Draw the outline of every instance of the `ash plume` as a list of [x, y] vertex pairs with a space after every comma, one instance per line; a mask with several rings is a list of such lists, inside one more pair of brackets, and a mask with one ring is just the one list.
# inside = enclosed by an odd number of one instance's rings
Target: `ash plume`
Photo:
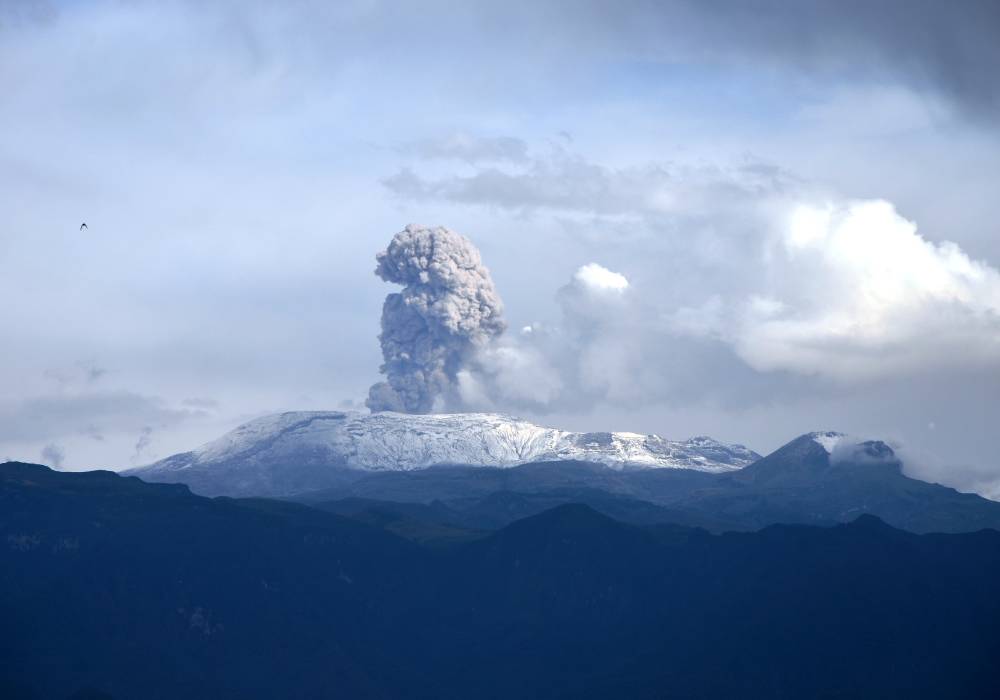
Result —
[[65, 459], [65, 451], [58, 444], [50, 443], [44, 446], [40, 454], [42, 460], [56, 470], [60, 469]]
[[380, 369], [388, 380], [371, 386], [366, 404], [372, 411], [390, 410], [412, 413], [426, 413], [434, 410], [437, 400], [447, 401], [456, 394], [458, 373], [474, 353], [506, 330], [501, 301], [478, 250], [468, 239], [444, 227], [428, 228], [411, 224], [394, 236], [387, 249], [377, 255], [376, 275], [388, 282], [403, 285], [402, 292], [388, 294], [383, 306], [380, 339], [384, 362]]

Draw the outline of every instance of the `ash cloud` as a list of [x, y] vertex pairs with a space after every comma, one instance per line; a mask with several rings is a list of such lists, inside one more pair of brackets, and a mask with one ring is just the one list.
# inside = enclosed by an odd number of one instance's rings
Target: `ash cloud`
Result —
[[134, 447], [134, 452], [131, 460], [133, 464], [138, 464], [140, 460], [149, 449], [152, 443], [153, 428], [150, 426], [144, 426], [140, 432]]
[[376, 275], [388, 282], [403, 285], [402, 292], [388, 294], [383, 306], [380, 339], [384, 362], [381, 369], [388, 380], [372, 385], [366, 405], [373, 411], [396, 411], [412, 413], [426, 413], [456, 397], [458, 374], [468, 359], [506, 329], [501, 301], [478, 250], [467, 238], [444, 227], [429, 228], [411, 224], [394, 236], [387, 249], [377, 255]]
[[65, 451], [57, 444], [53, 443], [49, 443], [42, 448], [40, 455], [43, 462], [55, 469], [60, 469], [65, 459]]

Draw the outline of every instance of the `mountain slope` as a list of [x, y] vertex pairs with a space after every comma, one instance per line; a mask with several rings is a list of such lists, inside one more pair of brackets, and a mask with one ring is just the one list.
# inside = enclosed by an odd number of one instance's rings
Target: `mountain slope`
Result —
[[63, 699], [86, 686], [118, 698], [463, 698], [744, 697], [749, 693], [775, 698], [830, 697], [991, 698], [998, 679], [995, 661], [1000, 650], [1000, 601], [994, 591], [1000, 572], [1000, 533], [989, 531], [960, 535], [914, 535], [894, 529], [869, 516], [835, 527], [773, 526], [759, 532], [718, 535], [677, 527], [664, 534], [619, 523], [580, 505], [566, 505], [517, 522], [483, 539], [436, 553], [330, 514], [276, 501], [201, 498], [178, 486], [153, 485], [107, 473], [61, 474], [34, 465], [0, 464], [0, 674], [0, 696]]
[[1000, 529], [1000, 503], [908, 477], [902, 471], [902, 464], [889, 445], [878, 441], [857, 441], [835, 433], [811, 433], [800, 437], [744, 469], [718, 478], [712, 487], [685, 494], [672, 506], [707, 514], [724, 520], [739, 519], [749, 528], [758, 528], [775, 522], [825, 524], [850, 521], [863, 514], [873, 514], [893, 526], [915, 532], [967, 532], [985, 528]]
[[[712, 531], [755, 530], [774, 523], [832, 524], [849, 521], [863, 514], [873, 514], [896, 527], [915, 532], [969, 532], [985, 528], [1000, 529], [1000, 503], [907, 477], [892, 449], [880, 442], [859, 442], [831, 433], [806, 434], [741, 470], [717, 475], [689, 470], [651, 470], [619, 471], [581, 463], [537, 463], [502, 470], [486, 469], [440, 468], [400, 473], [371, 473], [352, 483], [299, 496], [304, 503], [353, 498], [430, 503], [437, 500], [466, 513], [475, 527], [495, 527], [561, 503], [582, 502], [622, 520], [635, 523], [672, 522], [703, 527]], [[498, 503], [495, 494], [505, 494], [506, 504]]]
[[[562, 503], [582, 502], [629, 522], [673, 522], [704, 527], [713, 531], [758, 529], [772, 523], [834, 524], [870, 512], [896, 527], [916, 532], [966, 532], [988, 527], [1000, 529], [1000, 503], [907, 477], [891, 447], [876, 441], [860, 442], [835, 433], [810, 433], [753, 462], [750, 451], [701, 438], [679, 443], [628, 434], [575, 434], [540, 427], [504, 416], [473, 414], [415, 416], [387, 413], [370, 415], [318, 412], [281, 414], [253, 421], [194, 452], [181, 454], [129, 473], [153, 482], [182, 482], [204, 495], [283, 496], [306, 502], [335, 501], [351, 498], [420, 503], [439, 501], [466, 514], [464, 527], [493, 528]], [[502, 504], [493, 494], [507, 494]], [[566, 459], [577, 454], [586, 462]], [[557, 461], [542, 461], [553, 454]]]
[[439, 414], [417, 415], [392, 413], [292, 412], [259, 418], [192, 452], [175, 455], [148, 466], [128, 471], [149, 481], [187, 484], [196, 492], [206, 495], [280, 496], [342, 485], [362, 476], [365, 471], [413, 471], [436, 465], [457, 465], [504, 468], [532, 462], [576, 460], [599, 463], [615, 469], [680, 468], [714, 473], [735, 470], [760, 457], [743, 446], [724, 444], [703, 436], [682, 442], [666, 440], [658, 436], [629, 433], [576, 433], [541, 427], [522, 420], [495, 414]]

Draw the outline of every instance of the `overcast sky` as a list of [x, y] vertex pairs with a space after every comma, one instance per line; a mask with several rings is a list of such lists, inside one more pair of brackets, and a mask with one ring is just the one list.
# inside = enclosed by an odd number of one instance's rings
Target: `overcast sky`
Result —
[[374, 276], [375, 256], [407, 223], [448, 226], [478, 245], [505, 306], [510, 330], [483, 363], [496, 386], [488, 393], [469, 388], [466, 407], [512, 412], [563, 428], [652, 432], [676, 439], [704, 433], [766, 452], [806, 431], [831, 429], [900, 443], [915, 475], [1000, 497], [995, 421], [1000, 414], [1000, 241], [996, 210], [1000, 165], [1000, 6], [995, 2], [525, 2], [469, 3], [297, 2], [0, 2], [0, 329], [0, 455], [72, 468], [125, 468], [197, 446], [249, 417], [278, 410], [359, 407], [378, 376], [381, 301], [395, 288]]

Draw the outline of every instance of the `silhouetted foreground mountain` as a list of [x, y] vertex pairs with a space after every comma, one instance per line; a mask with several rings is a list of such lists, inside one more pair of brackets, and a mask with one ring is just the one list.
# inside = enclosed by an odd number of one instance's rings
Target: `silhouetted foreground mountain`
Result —
[[150, 484], [104, 472], [64, 475], [33, 464], [0, 465], [0, 679], [2, 697], [66, 698], [86, 687], [114, 698], [634, 698], [833, 697], [992, 698], [1000, 681], [996, 660], [1000, 651], [1000, 533], [990, 531], [957, 535], [914, 535], [891, 528], [870, 515], [833, 528], [776, 526], [752, 533], [718, 535], [679, 526], [638, 527], [617, 522], [583, 505], [565, 505], [514, 523], [486, 537], [440, 550], [424, 548], [371, 526], [295, 504], [258, 500], [205, 499], [180, 486]]
[[837, 438], [831, 434], [810, 434], [799, 438], [743, 469], [720, 475], [681, 469], [618, 471], [582, 462], [540, 463], [505, 469], [433, 468], [419, 471], [368, 473], [347, 484], [298, 496], [296, 500], [352, 516], [350, 504], [338, 505], [337, 500], [356, 499], [434, 504], [441, 516], [432, 522], [456, 524], [472, 529], [493, 529], [563, 503], [584, 503], [609, 516], [635, 524], [666, 522], [702, 527], [714, 532], [753, 530], [775, 523], [828, 525], [850, 521], [862, 514], [874, 514], [893, 526], [915, 532], [972, 532], [986, 527], [1000, 529], [1000, 503], [905, 476], [893, 451], [882, 442], [844, 443], [831, 452], [821, 442]]
[[667, 507], [599, 490], [580, 487], [557, 489], [535, 493], [504, 491], [446, 501], [436, 500], [430, 503], [403, 502], [353, 497], [329, 501], [307, 501], [312, 507], [382, 528], [411, 540], [427, 544], [447, 544], [480, 538], [515, 521], [541, 513], [561, 505], [584, 504], [598, 512], [622, 522], [643, 526], [667, 523], [703, 528], [718, 532], [746, 529], [736, 520], [723, 521], [705, 514]]

